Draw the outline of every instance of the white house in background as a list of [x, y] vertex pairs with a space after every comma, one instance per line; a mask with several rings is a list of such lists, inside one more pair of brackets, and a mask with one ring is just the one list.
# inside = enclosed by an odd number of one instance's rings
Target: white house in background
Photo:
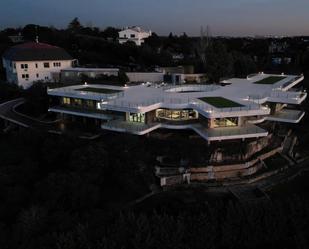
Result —
[[133, 27], [125, 28], [125, 29], [119, 32], [119, 43], [122, 44], [127, 42], [130, 41], [134, 42], [137, 46], [141, 46], [145, 39], [151, 36], [152, 34], [152, 32], [150, 31], [146, 31], [141, 29], [140, 27], [135, 26]]
[[44, 43], [34, 42], [28, 42], [26, 43], [14, 46], [5, 51], [2, 58], [4, 67], [6, 71], [7, 82], [14, 83], [24, 88], [30, 87], [35, 81], [54, 82], [59, 81], [61, 69], [71, 68], [76, 62], [64, 49]]

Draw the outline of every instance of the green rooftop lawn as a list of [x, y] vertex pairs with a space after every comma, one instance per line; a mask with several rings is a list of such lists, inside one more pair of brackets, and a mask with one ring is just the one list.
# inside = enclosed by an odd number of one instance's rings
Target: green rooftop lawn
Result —
[[287, 77], [281, 76], [271, 76], [267, 77], [263, 79], [256, 82], [253, 83], [255, 84], [274, 84], [286, 78]]
[[203, 97], [199, 99], [217, 108], [226, 108], [237, 107], [241, 107], [244, 106], [240, 104], [225, 98], [221, 97]]
[[85, 87], [83, 88], [75, 89], [75, 91], [79, 91], [92, 92], [97, 93], [108, 94], [112, 94], [121, 92], [123, 90], [116, 90], [112, 89], [100, 88], [89, 87]]

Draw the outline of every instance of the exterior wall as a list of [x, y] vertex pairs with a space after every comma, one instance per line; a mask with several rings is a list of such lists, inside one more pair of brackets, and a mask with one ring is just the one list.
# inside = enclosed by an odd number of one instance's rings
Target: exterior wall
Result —
[[187, 82], [194, 82], [199, 83], [203, 82], [206, 78], [206, 75], [204, 74], [184, 74], [184, 80]]
[[160, 82], [160, 83], [164, 81], [164, 75], [163, 73], [149, 72], [150, 73], [146, 72], [127, 72], [126, 74], [128, 77], [130, 82]]
[[271, 115], [273, 115], [278, 112], [282, 110], [286, 105], [279, 103], [270, 103], [268, 104], [271, 109]]
[[9, 83], [13, 83], [15, 84], [19, 83], [17, 81], [17, 76], [16, 69], [15, 69], [13, 64], [12, 62], [7, 60], [3, 58], [2, 60], [3, 64], [4, 69], [5, 67], [6, 74], [6, 78]]
[[156, 111], [155, 110], [147, 113], [146, 114], [146, 124], [149, 124], [153, 122], [156, 116]]
[[[56, 81], [59, 77], [61, 69], [68, 68], [72, 66], [73, 60], [46, 61], [23, 61], [13, 62], [3, 59], [6, 70], [7, 80], [12, 83], [18, 84], [18, 85], [24, 87], [22, 88], [27, 88], [31, 86], [33, 82], [38, 81]], [[27, 64], [29, 68], [25, 69], [21, 68], [21, 64]], [[44, 68], [44, 62], [48, 62], [50, 67], [48, 68]], [[61, 67], [55, 67], [53, 63], [61, 63]], [[23, 73], [25, 75], [29, 75], [29, 78], [22, 78]], [[37, 68], [36, 66], [37, 63]]]

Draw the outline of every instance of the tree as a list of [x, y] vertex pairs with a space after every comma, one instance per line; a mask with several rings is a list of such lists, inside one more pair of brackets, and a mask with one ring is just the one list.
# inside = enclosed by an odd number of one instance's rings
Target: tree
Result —
[[68, 28], [68, 29], [74, 32], [75, 32], [79, 31], [82, 27], [82, 26], [78, 18], [76, 17], [69, 23]]
[[222, 43], [217, 41], [217, 42], [210, 43], [212, 44], [206, 48], [206, 71], [210, 80], [214, 82], [219, 82], [221, 78], [225, 77], [229, 77], [232, 75], [233, 69], [233, 59], [231, 55], [227, 50], [225, 45]]
[[113, 27], [108, 27], [101, 33], [104, 38], [110, 38], [117, 39], [118, 37], [118, 32], [121, 30]]

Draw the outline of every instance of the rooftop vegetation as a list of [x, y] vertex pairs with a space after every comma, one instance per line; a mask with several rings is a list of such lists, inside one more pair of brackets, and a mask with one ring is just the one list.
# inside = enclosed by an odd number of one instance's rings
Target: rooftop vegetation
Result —
[[109, 89], [105, 88], [101, 88], [87, 87], [83, 87], [85, 88], [79, 88], [74, 90], [77, 91], [91, 92], [105, 94], [112, 94], [121, 92], [122, 90]]
[[271, 76], [267, 77], [263, 79], [256, 82], [253, 83], [255, 84], [274, 84], [286, 78], [287, 77], [281, 76]]
[[211, 105], [217, 108], [225, 108], [240, 107], [244, 106], [238, 103], [222, 97], [203, 97], [199, 99], [206, 103]]

